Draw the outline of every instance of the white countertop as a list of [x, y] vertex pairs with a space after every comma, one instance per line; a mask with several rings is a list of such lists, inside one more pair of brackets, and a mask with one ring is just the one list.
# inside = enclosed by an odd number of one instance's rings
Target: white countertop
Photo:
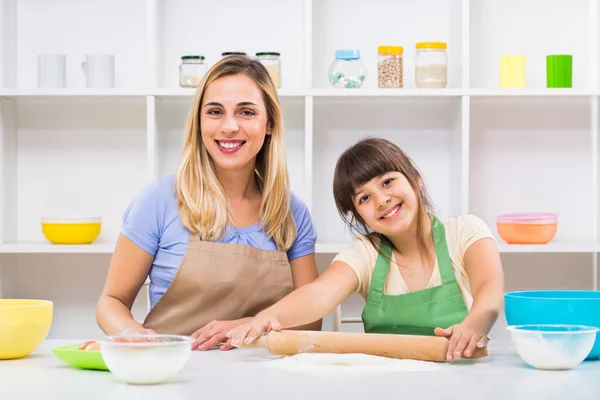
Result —
[[23, 359], [0, 361], [0, 399], [124, 399], [165, 400], [196, 399], [310, 399], [414, 399], [527, 399], [600, 399], [600, 361], [585, 362], [572, 371], [539, 371], [525, 365], [510, 346], [490, 345], [490, 356], [481, 360], [442, 364], [437, 371], [369, 373], [362, 368], [359, 375], [350, 371], [338, 374], [309, 372], [298, 372], [265, 366], [265, 360], [275, 357], [262, 350], [246, 350], [195, 352], [182, 372], [171, 383], [149, 386], [138, 386], [119, 383], [110, 372], [81, 370], [66, 365], [50, 352], [53, 347], [76, 343], [79, 341], [47, 340], [34, 353]]

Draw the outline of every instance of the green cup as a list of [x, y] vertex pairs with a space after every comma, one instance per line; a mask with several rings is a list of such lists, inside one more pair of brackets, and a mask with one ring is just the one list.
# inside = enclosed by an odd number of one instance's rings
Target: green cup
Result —
[[546, 55], [546, 61], [547, 83], [547, 88], [572, 88], [572, 55]]

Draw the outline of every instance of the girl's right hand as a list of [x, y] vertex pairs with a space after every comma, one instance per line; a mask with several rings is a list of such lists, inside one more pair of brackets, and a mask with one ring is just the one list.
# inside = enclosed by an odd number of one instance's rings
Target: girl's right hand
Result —
[[258, 317], [258, 316], [243, 325], [240, 325], [229, 331], [226, 336], [231, 339], [231, 345], [235, 347], [239, 347], [243, 344], [249, 344], [256, 340], [259, 337], [268, 333], [273, 330], [277, 331], [281, 329], [281, 325], [274, 316], [270, 318]]

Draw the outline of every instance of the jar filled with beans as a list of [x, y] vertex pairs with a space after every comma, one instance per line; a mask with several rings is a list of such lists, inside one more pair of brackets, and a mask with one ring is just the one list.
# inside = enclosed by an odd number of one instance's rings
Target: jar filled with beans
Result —
[[378, 46], [378, 88], [403, 88], [403, 47], [399, 46]]

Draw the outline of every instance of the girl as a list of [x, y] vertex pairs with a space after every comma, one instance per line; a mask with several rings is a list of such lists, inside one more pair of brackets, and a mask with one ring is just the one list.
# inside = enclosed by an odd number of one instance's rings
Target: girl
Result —
[[[309, 212], [301, 200], [290, 194], [288, 171], [285, 160], [282, 115], [277, 93], [267, 71], [260, 62], [243, 56], [231, 56], [218, 62], [208, 71], [193, 97], [187, 123], [180, 164], [176, 175], [158, 179], [145, 187], [128, 207], [124, 215], [122, 228], [110, 266], [105, 286], [97, 305], [97, 322], [106, 334], [147, 333], [166, 333], [195, 336], [194, 348], [208, 349], [227, 340], [226, 333], [297, 288], [312, 282], [318, 275], [314, 253], [316, 234]], [[131, 313], [132, 304], [148, 274], [150, 278], [150, 311], [142, 325], [135, 321]], [[320, 329], [318, 318], [309, 322], [303, 329]], [[224, 343], [221, 350], [231, 349], [230, 343]]]
[[489, 228], [477, 217], [468, 215], [442, 222], [435, 216], [421, 176], [413, 162], [402, 150], [387, 140], [369, 138], [362, 140], [344, 152], [337, 162], [334, 177], [334, 197], [338, 211], [346, 223], [361, 234], [350, 247], [338, 254], [328, 269], [314, 282], [295, 291], [276, 304], [260, 313], [251, 321], [228, 332], [234, 346], [252, 342], [261, 334], [310, 322], [323, 317], [353, 293], [360, 293], [366, 301], [362, 314], [365, 332], [447, 336], [450, 341], [447, 357], [449, 361], [464, 356], [468, 358], [476, 347], [484, 347], [487, 343], [487, 335], [503, 307], [504, 277], [496, 242]]

